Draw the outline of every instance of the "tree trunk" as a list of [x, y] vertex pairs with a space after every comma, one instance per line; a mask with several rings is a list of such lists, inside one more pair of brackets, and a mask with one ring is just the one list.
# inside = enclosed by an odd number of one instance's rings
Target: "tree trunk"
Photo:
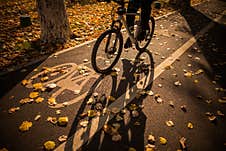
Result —
[[71, 32], [69, 25], [69, 21], [68, 20], [64, 2], [64, 0], [37, 0], [37, 6], [40, 19], [41, 31], [41, 42], [45, 44], [58, 44], [58, 43], [62, 44], [66, 42], [69, 39]]

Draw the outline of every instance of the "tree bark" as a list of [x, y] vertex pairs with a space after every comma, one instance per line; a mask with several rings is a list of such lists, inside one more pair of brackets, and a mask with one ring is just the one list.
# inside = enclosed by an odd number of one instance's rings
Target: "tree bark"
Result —
[[36, 0], [37, 4], [38, 13], [40, 18], [41, 34], [40, 39], [41, 37], [41, 42], [45, 44], [58, 44], [58, 43], [62, 44], [66, 42], [69, 39], [71, 32], [65, 6], [64, 1], [65, 0]]

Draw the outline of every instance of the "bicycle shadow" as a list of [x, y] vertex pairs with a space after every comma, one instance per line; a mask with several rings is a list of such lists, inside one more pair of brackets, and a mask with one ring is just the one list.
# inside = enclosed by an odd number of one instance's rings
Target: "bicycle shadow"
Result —
[[[99, 77], [91, 87], [87, 95], [84, 100], [80, 106], [78, 111], [75, 117], [69, 133], [68, 134], [68, 138], [69, 138], [64, 147], [66, 151], [78, 149], [78, 145], [84, 145], [78, 150], [123, 150], [127, 149], [132, 146], [138, 150], [144, 150], [144, 133], [146, 117], [142, 110], [142, 103], [146, 95], [141, 92], [150, 90], [152, 86], [154, 74], [154, 63], [153, 58], [151, 53], [148, 50], [143, 52], [139, 52], [136, 56], [135, 60], [133, 63], [127, 59], [122, 59], [122, 73], [121, 77], [124, 77], [119, 80], [119, 76], [105, 75], [100, 75]], [[88, 109], [95, 110], [95, 104], [88, 107], [87, 102], [97, 90], [102, 85], [106, 86], [105, 79], [111, 80], [111, 84], [109, 81], [106, 85], [110, 86], [109, 96], [113, 96], [117, 99], [114, 101], [105, 101], [102, 106], [108, 110], [104, 115], [102, 110], [99, 116], [95, 117], [85, 118], [90, 122], [86, 128], [81, 128], [80, 123], [84, 119], [80, 116]], [[120, 128], [117, 129], [121, 136], [121, 141], [115, 142], [111, 140], [112, 135], [110, 135], [102, 129], [105, 124], [110, 125], [114, 123], [120, 124]], [[128, 109], [132, 104], [137, 107], [138, 117], [131, 117], [132, 110]], [[115, 122], [116, 118], [116, 115], [121, 117], [125, 120], [122, 120]], [[151, 63], [142, 63], [144, 59], [149, 61]], [[126, 110], [125, 114], [120, 111], [123, 109]], [[77, 132], [82, 129], [83, 129], [82, 134]], [[141, 55], [146, 54], [146, 59]], [[117, 109], [118, 109], [117, 114], [114, 110]], [[75, 134], [80, 134], [79, 136]]]

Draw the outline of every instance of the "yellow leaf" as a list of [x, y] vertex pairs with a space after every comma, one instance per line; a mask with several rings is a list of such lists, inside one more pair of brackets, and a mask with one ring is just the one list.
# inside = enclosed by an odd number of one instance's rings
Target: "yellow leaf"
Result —
[[25, 132], [23, 131], [27, 131], [31, 128], [29, 127], [32, 127], [32, 122], [27, 121], [23, 121], [19, 128], [20, 131]]
[[198, 75], [204, 73], [204, 70], [202, 69], [200, 69], [196, 71], [195, 74]]
[[36, 90], [42, 90], [43, 88], [43, 84], [41, 83], [35, 83], [34, 85], [33, 83], [33, 88]]
[[187, 72], [183, 75], [186, 77], [192, 78], [191, 77], [193, 76], [192, 72]]
[[91, 118], [95, 116], [96, 116], [96, 112], [93, 110], [88, 110], [87, 113], [88, 113], [88, 117], [92, 117]]
[[54, 98], [49, 98], [48, 100], [48, 104], [51, 105], [56, 105], [57, 103], [56, 104], [56, 99]]
[[37, 92], [31, 92], [29, 95], [30, 98], [33, 99], [38, 97], [39, 95], [39, 93]]
[[60, 126], [64, 126], [67, 125], [68, 121], [68, 117], [59, 117], [58, 119], [58, 123]]
[[128, 151], [136, 151], [136, 149], [132, 147], [129, 147]]
[[35, 115], [37, 116], [33, 119], [36, 121], [40, 119], [41, 117], [41, 115]]
[[21, 82], [23, 86], [24, 86], [30, 83], [30, 81], [28, 80], [22, 80], [22, 82]]
[[112, 96], [108, 96], [107, 98], [108, 100], [113, 102], [113, 101], [117, 100]]
[[56, 145], [54, 141], [48, 141], [44, 143], [44, 146], [46, 150], [53, 150], [54, 149]]
[[41, 79], [42, 82], [48, 81], [49, 78], [46, 76], [42, 78]]
[[160, 144], [164, 145], [167, 144], [167, 139], [163, 137], [159, 137]]
[[35, 101], [36, 103], [40, 103], [43, 102], [44, 98], [40, 97], [38, 97]]
[[187, 125], [187, 126], [189, 129], [193, 129], [193, 125], [190, 121]]
[[166, 125], [170, 127], [173, 127], [174, 125], [175, 124], [171, 121], [166, 121]]

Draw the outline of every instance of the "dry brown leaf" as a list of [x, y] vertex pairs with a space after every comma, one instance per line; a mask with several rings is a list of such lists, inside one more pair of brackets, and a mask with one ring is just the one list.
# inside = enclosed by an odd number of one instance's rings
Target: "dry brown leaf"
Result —
[[32, 126], [32, 122], [27, 121], [23, 121], [21, 125], [19, 126], [19, 130], [23, 132], [28, 131]]
[[160, 96], [160, 94], [155, 94], [154, 97], [155, 101], [157, 101], [157, 103], [162, 103], [163, 101]]
[[216, 119], [216, 116], [212, 115], [207, 118], [212, 122], [216, 121], [217, 117]]
[[46, 141], [44, 144], [44, 148], [47, 150], [53, 150], [54, 149], [56, 145], [54, 141]]

